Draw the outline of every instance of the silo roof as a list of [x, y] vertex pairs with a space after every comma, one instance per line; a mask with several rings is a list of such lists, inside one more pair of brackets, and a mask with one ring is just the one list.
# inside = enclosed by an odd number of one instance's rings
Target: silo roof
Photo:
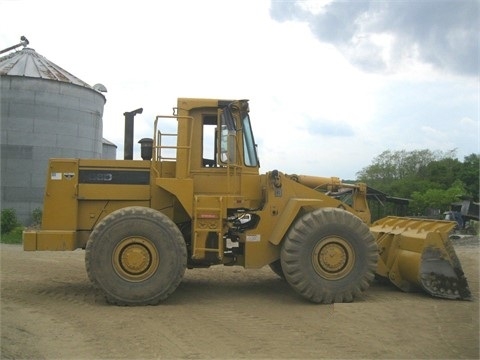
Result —
[[12, 53], [2, 57], [0, 57], [0, 75], [19, 76], [55, 80], [82, 86], [92, 89], [92, 87], [59, 66], [50, 61], [43, 56], [37, 53], [34, 49], [28, 48], [23, 49]]

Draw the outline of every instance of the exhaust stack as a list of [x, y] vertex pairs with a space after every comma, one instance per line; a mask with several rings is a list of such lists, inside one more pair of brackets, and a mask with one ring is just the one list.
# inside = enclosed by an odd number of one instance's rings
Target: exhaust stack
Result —
[[133, 147], [134, 125], [134, 119], [135, 115], [143, 113], [143, 108], [139, 108], [130, 112], [124, 112], [125, 122], [124, 145], [124, 160], [133, 160]]

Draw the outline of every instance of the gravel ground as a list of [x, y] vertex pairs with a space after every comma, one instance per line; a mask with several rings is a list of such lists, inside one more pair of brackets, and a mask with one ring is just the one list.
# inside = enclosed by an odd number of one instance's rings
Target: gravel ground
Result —
[[303, 300], [267, 267], [259, 270], [247, 270], [235, 267], [214, 267], [207, 269], [188, 270], [183, 281], [174, 294], [161, 305], [142, 307], [120, 307], [108, 305], [100, 293], [88, 281], [84, 266], [84, 251], [62, 252], [24, 252], [19, 245], [1, 245], [1, 359], [318, 359], [322, 358], [381, 359], [479, 359], [479, 240], [475, 237], [461, 237], [452, 240], [469, 282], [474, 301], [458, 301], [435, 299], [422, 293], [403, 293], [388, 284], [375, 283], [356, 301], [348, 304], [314, 305]]

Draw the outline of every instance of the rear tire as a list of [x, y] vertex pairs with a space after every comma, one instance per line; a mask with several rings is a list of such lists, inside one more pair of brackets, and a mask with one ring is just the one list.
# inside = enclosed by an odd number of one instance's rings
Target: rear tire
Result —
[[87, 243], [85, 258], [87, 273], [91, 281], [103, 291], [108, 302], [119, 305], [154, 305], [165, 299], [177, 288], [183, 277], [186, 268], [187, 256], [185, 243], [182, 235], [177, 226], [165, 215], [153, 209], [142, 207], [128, 207], [113, 212], [107, 216], [95, 227]]
[[361, 219], [343, 209], [327, 208], [315, 210], [302, 216], [289, 231], [283, 244], [281, 254], [281, 265], [287, 281], [295, 291], [308, 300], [317, 303], [351, 302], [355, 297], [368, 288], [374, 277], [377, 264], [378, 255], [376, 242], [367, 225]]

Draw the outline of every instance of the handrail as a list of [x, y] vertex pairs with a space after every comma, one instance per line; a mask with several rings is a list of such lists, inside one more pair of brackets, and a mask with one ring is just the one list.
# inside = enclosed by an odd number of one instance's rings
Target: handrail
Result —
[[158, 115], [155, 117], [154, 126], [153, 153], [152, 160], [152, 167], [156, 173], [157, 177], [160, 177], [160, 174], [155, 165], [158, 162], [164, 160], [175, 160], [177, 157], [162, 157], [161, 153], [162, 149], [173, 149], [177, 150], [182, 149], [190, 150], [191, 146], [189, 145], [181, 145], [183, 146], [175, 145], [161, 145], [162, 137], [178, 137], [178, 133], [166, 133], [162, 134], [160, 130], [158, 130], [158, 121], [163, 118], [168, 119], [188, 119], [193, 121], [193, 116], [177, 115]]

